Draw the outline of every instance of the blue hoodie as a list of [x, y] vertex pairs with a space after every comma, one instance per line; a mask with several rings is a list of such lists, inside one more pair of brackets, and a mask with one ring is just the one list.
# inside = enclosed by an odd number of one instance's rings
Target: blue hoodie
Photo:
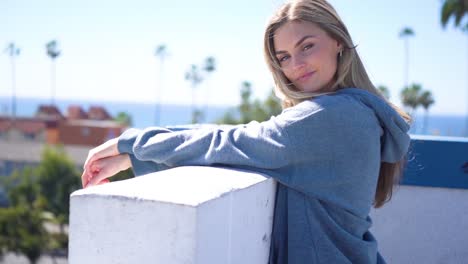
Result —
[[404, 158], [409, 146], [408, 124], [382, 99], [362, 89], [346, 88], [332, 94], [320, 96], [286, 109], [279, 115], [261, 123], [256, 122], [228, 128], [217, 127], [178, 131], [154, 127], [143, 130], [129, 129], [120, 136], [118, 145], [119, 153], [129, 153], [135, 175], [141, 175], [165, 168], [185, 165], [230, 166], [245, 168], [266, 174], [278, 181], [270, 255], [270, 264], [321, 263], [386, 263], [378, 252], [377, 243], [369, 230], [372, 223], [369, 215], [374, 199], [381, 161], [395, 163]]

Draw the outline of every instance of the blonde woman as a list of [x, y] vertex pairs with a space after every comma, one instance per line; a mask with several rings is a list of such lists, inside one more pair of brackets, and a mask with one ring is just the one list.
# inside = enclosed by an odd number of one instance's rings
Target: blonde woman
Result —
[[284, 110], [281, 114], [263, 123], [254, 122], [224, 130], [213, 128], [173, 132], [167, 129], [154, 127], [143, 130], [130, 129], [120, 136], [90, 151], [82, 178], [84, 187], [98, 184], [121, 170], [132, 167], [136, 175], [152, 172], [160, 164], [170, 167], [188, 165], [226, 165], [247, 168], [267, 174], [278, 181], [269, 263], [385, 263], [377, 248], [377, 242], [369, 231], [371, 220], [368, 215], [372, 206], [379, 207], [391, 198], [393, 185], [397, 182], [410, 141], [408, 134], [409, 117], [380, 96], [368, 77], [346, 27], [332, 6], [324, 0], [299, 0], [285, 3], [273, 17], [266, 28], [264, 42], [266, 61], [272, 73], [278, 94], [282, 97]]

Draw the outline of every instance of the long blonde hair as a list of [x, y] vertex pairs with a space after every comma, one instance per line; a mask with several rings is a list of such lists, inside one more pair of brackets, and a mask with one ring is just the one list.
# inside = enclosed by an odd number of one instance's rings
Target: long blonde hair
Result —
[[[320, 93], [302, 92], [298, 90], [284, 74], [275, 55], [274, 38], [276, 30], [285, 24], [292, 21], [303, 22], [310, 22], [315, 24], [323, 30], [331, 37], [343, 45], [343, 49], [342, 53], [338, 58], [337, 69], [332, 87], [333, 91], [348, 87], [360, 88], [376, 95], [384, 100], [404, 119], [408, 122], [412, 121], [409, 115], [384, 98], [371, 82], [345, 25], [333, 7], [326, 0], [293, 0], [284, 4], [270, 20], [265, 31], [264, 40], [264, 54], [268, 67], [272, 73], [275, 84], [275, 90], [282, 100], [283, 108], [293, 106], [300, 102], [324, 94]], [[378, 208], [391, 199], [394, 184], [399, 182], [405, 159], [395, 163], [391, 163], [381, 162], [379, 177], [374, 202], [374, 207]]]

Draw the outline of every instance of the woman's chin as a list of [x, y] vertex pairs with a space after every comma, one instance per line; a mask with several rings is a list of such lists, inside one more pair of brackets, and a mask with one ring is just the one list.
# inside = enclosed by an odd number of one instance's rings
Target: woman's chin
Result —
[[320, 93], [324, 91], [320, 91], [322, 90], [315, 87], [299, 87], [300, 91], [308, 93]]

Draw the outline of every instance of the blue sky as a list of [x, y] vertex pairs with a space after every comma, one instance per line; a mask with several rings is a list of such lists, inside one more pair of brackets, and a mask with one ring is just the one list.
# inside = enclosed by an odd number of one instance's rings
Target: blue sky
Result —
[[[56, 97], [95, 100], [139, 101], [153, 103], [157, 100], [157, 88], [160, 82], [160, 65], [154, 54], [155, 47], [165, 43], [170, 54], [163, 67], [161, 99], [165, 103], [189, 104], [191, 100], [191, 86], [184, 78], [184, 74], [191, 64], [201, 64], [207, 56], [214, 56], [217, 62], [217, 70], [212, 74], [197, 88], [196, 95], [197, 104], [235, 105], [239, 102], [239, 91], [242, 81], [251, 81], [255, 97], [264, 98], [272, 88], [271, 77], [264, 63], [262, 47], [263, 31], [267, 20], [282, 0], [246, 0], [228, 1], [210, 0], [186, 1], [135, 0], [131, 1], [109, 0], [82, 0], [78, 1], [60, 0], [0, 0], [0, 48], [6, 47], [9, 42], [15, 42], [22, 50], [16, 61], [17, 83], [17, 94], [21, 97], [50, 97], [50, 59], [46, 56], [45, 43], [56, 38], [62, 51], [56, 66], [57, 86]], [[331, 0], [333, 4], [348, 27], [372, 81], [377, 85], [382, 84], [390, 88], [392, 102], [400, 104], [399, 93], [404, 84], [404, 43], [397, 35], [404, 26], [412, 27], [416, 34], [410, 41], [410, 82], [420, 83], [424, 88], [432, 91], [437, 102], [430, 111], [440, 114], [465, 114], [468, 110], [468, 36], [450, 25], [446, 30], [442, 29], [439, 22], [441, 0], [384, 1], [366, 0]], [[9, 57], [3, 52], [0, 57], [0, 96], [11, 96], [11, 70]]]

